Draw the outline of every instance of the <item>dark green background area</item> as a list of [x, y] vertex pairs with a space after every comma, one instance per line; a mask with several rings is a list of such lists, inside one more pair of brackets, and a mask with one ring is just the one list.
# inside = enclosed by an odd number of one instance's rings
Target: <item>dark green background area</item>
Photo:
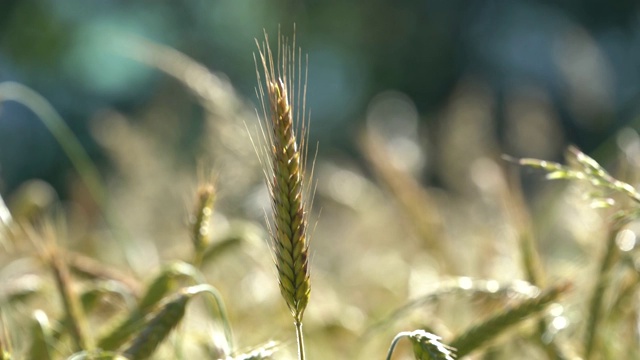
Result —
[[[157, 71], [118, 56], [109, 50], [114, 37], [136, 35], [173, 47], [228, 78], [245, 98], [255, 101], [254, 39], [263, 37], [263, 29], [274, 35], [280, 26], [288, 34], [296, 23], [298, 42], [309, 55], [309, 106], [313, 115], [315, 140], [323, 142], [322, 150], [355, 154], [354, 135], [364, 118], [370, 99], [382, 91], [393, 89], [406, 94], [414, 101], [422, 121], [438, 127], [436, 115], [446, 106], [460, 81], [479, 78], [496, 99], [497, 138], [506, 143], [500, 126], [509, 92], [520, 84], [530, 84], [547, 92], [557, 113], [567, 141], [589, 151], [597, 148], [622, 126], [636, 124], [640, 90], [640, 7], [636, 1], [436, 1], [414, 0], [392, 1], [276, 1], [254, 0], [215, 1], [194, 0], [168, 1], [45, 1], [3, 0], [0, 4], [0, 79], [20, 82], [43, 94], [63, 116], [98, 165], [106, 165], [101, 149], [92, 138], [87, 125], [99, 110], [114, 109], [134, 119], [136, 114], [161, 92], [185, 94], [178, 83]], [[7, 195], [28, 178], [42, 178], [53, 184], [64, 196], [68, 161], [44, 126], [22, 106], [8, 102], [0, 110], [0, 192]], [[569, 105], [568, 85], [560, 73], [555, 53], [572, 43], [565, 38], [576, 33], [588, 38], [607, 66], [609, 103], [586, 114], [576, 114]], [[196, 102], [180, 95], [193, 109], [186, 113], [197, 125], [184, 133], [185, 157], [197, 156], [187, 145], [200, 135], [196, 127], [202, 116]], [[588, 69], [579, 74], [589, 84]]]

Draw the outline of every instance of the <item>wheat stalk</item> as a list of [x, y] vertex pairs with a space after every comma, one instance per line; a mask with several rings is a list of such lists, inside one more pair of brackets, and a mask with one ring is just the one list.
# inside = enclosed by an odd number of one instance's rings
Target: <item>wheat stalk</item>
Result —
[[[281, 293], [294, 319], [298, 341], [298, 353], [300, 359], [304, 359], [304, 347], [302, 337], [302, 318], [310, 297], [310, 289], [309, 252], [307, 230], [308, 220], [306, 199], [308, 194], [304, 185], [305, 175], [304, 170], [306, 155], [304, 123], [305, 119], [304, 101], [306, 88], [301, 97], [300, 90], [301, 65], [296, 66], [295, 37], [291, 48], [282, 36], [278, 44], [277, 62], [275, 62], [265, 33], [265, 45], [258, 44], [260, 60], [265, 79], [266, 93], [263, 87], [259, 69], [257, 73], [259, 94], [264, 114], [264, 130], [268, 149], [261, 149], [268, 154], [268, 159], [263, 159], [263, 165], [267, 164], [265, 172], [270, 193], [273, 213], [270, 230], [271, 240]], [[297, 69], [298, 93], [294, 90]], [[268, 102], [269, 116], [267, 116], [266, 102]], [[302, 110], [299, 106], [302, 98]], [[302, 133], [299, 140], [296, 136]]]
[[[62, 301], [69, 332], [77, 350], [91, 350], [93, 347], [93, 342], [88, 333], [89, 333], [84, 312], [81, 306], [80, 300], [76, 291], [65, 259], [57, 244], [57, 231], [63, 231], [62, 226], [62, 219], [59, 219], [57, 226], [48, 221], [43, 224], [42, 235], [45, 242], [40, 249], [41, 255], [44, 260], [50, 268], [52, 273], [57, 290]], [[35, 238], [34, 230], [27, 230], [31, 237]]]
[[67, 360], [130, 360], [120, 355], [112, 352], [107, 351], [103, 351], [98, 349], [93, 351], [84, 351], [76, 353], [70, 356]]
[[611, 271], [619, 257], [620, 250], [616, 243], [616, 238], [620, 230], [628, 221], [624, 219], [612, 224], [608, 234], [608, 238], [605, 250], [600, 261], [599, 271], [595, 282], [595, 286], [590, 297], [587, 323], [587, 327], [584, 340], [584, 359], [591, 359], [597, 356], [595, 350], [600, 346], [601, 340], [598, 335], [602, 332], [600, 325], [605, 315], [605, 309], [604, 305], [606, 292], [611, 283]]
[[13, 350], [8, 327], [6, 323], [3, 311], [0, 311], [0, 359], [5, 360], [10, 360], [12, 357]]

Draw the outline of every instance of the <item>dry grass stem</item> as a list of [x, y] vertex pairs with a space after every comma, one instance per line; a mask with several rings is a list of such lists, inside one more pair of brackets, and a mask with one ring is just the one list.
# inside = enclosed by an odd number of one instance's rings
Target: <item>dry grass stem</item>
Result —
[[383, 183], [397, 202], [401, 211], [405, 214], [409, 224], [432, 252], [437, 255], [438, 262], [444, 273], [457, 274], [456, 265], [457, 261], [450, 253], [446, 247], [448, 240], [446, 234], [444, 221], [440, 213], [435, 199], [429, 190], [424, 188], [411, 174], [396, 167], [387, 152], [382, 139], [380, 135], [371, 130], [361, 136], [359, 143], [362, 151], [379, 181]]
[[[515, 225], [518, 232], [518, 246], [520, 253], [521, 265], [527, 281], [536, 286], [541, 287], [545, 287], [545, 275], [534, 232], [532, 228], [530, 215], [527, 210], [520, 186], [512, 186], [510, 190], [507, 194], [509, 200], [507, 205], [509, 212], [513, 216]], [[538, 345], [546, 352], [550, 359], [566, 359], [564, 352], [553, 339], [545, 341], [544, 339], [549, 327], [549, 321], [542, 317], [538, 322], [536, 331], [537, 331], [536, 337], [538, 341]]]
[[[268, 149], [262, 149], [270, 155], [262, 161], [270, 164], [265, 170], [272, 203], [273, 217], [271, 227], [271, 238], [281, 293], [293, 316], [298, 336], [299, 354], [300, 358], [304, 357], [302, 337], [302, 318], [309, 300], [310, 292], [309, 251], [307, 232], [308, 223], [307, 202], [308, 193], [305, 186], [305, 165], [306, 151], [304, 95], [300, 95], [301, 66], [296, 67], [296, 59], [295, 38], [292, 47], [288, 46], [285, 38], [281, 38], [278, 45], [277, 62], [275, 62], [265, 33], [266, 44], [260, 48], [260, 59], [265, 79], [266, 93], [258, 70], [259, 93], [264, 113], [264, 130]], [[266, 103], [268, 103], [269, 115], [267, 115]], [[298, 93], [293, 89], [298, 85]], [[299, 107], [302, 100], [302, 109]]]
[[137, 296], [140, 292], [141, 284], [133, 278], [133, 277], [118, 269], [96, 260], [86, 255], [66, 250], [65, 255], [70, 271], [78, 277], [87, 278], [93, 280], [100, 280], [115, 281], [122, 284], [133, 294]]
[[604, 310], [604, 295], [611, 282], [610, 272], [618, 257], [620, 250], [616, 243], [616, 237], [622, 226], [626, 222], [620, 222], [611, 226], [605, 250], [601, 260], [599, 271], [597, 275], [597, 280], [590, 299], [589, 306], [587, 325], [584, 342], [585, 349], [584, 356], [585, 360], [593, 359], [600, 344], [600, 339], [598, 338]]
[[65, 260], [56, 242], [56, 231], [51, 223], [45, 223], [42, 236], [44, 237], [45, 243], [42, 248], [42, 256], [52, 270], [56, 286], [62, 300], [65, 312], [65, 316], [68, 322], [68, 329], [73, 340], [76, 350], [90, 350], [93, 346], [91, 339], [89, 338], [85, 318], [78, 295], [73, 288], [73, 284], [70, 273]]

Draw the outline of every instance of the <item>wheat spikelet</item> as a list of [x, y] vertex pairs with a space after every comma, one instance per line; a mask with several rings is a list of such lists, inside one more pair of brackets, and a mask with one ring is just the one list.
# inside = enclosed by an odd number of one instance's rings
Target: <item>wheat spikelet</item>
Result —
[[298, 122], [294, 121], [294, 114], [300, 114], [300, 109], [293, 109], [296, 104], [293, 88], [295, 71], [295, 52], [287, 46], [279, 45], [278, 51], [279, 63], [274, 65], [273, 55], [268, 44], [260, 49], [260, 57], [265, 77], [266, 94], [263, 90], [259, 75], [261, 99], [264, 106], [266, 96], [269, 106], [269, 121], [265, 119], [270, 154], [270, 168], [267, 172], [269, 189], [272, 201], [273, 217], [271, 235], [281, 292], [296, 322], [300, 323], [309, 299], [310, 289], [308, 254], [306, 195], [304, 181], [305, 150], [304, 145], [304, 129], [301, 144], [297, 139], [296, 134], [300, 120], [298, 115]]

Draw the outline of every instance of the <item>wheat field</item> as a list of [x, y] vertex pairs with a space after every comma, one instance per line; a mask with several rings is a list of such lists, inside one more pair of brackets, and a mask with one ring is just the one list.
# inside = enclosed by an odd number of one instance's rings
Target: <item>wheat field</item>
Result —
[[[427, 155], [418, 137], [404, 136], [402, 148], [391, 134], [403, 125], [385, 117], [357, 130], [354, 143], [362, 162], [322, 154], [322, 144], [313, 143], [313, 110], [306, 107], [309, 59], [294, 36], [259, 37], [255, 54], [257, 106], [239, 95], [229, 80], [174, 49], [142, 39], [131, 39], [122, 53], [183, 85], [183, 96], [191, 96], [205, 112], [200, 158], [184, 164], [175, 153], [177, 121], [171, 112], [142, 114], [146, 121], [132, 123], [122, 114], [106, 111], [94, 133], [115, 168], [106, 175], [97, 168], [48, 101], [22, 84], [0, 82], [0, 102], [17, 102], [36, 113], [63, 148], [75, 169], [78, 201], [91, 205], [82, 210], [59, 201], [51, 186], [39, 180], [25, 184], [10, 200], [0, 202], [0, 351], [3, 359], [448, 359], [640, 359], [638, 324], [639, 263], [635, 243], [640, 195], [631, 184], [640, 170], [621, 147], [610, 172], [578, 148], [568, 147], [563, 163], [531, 158], [515, 158], [501, 152], [489, 126], [490, 108], [483, 106], [483, 94], [472, 83], [460, 87], [458, 97], [442, 115], [447, 125], [439, 130], [439, 142], [428, 152], [442, 180], [442, 186], [424, 185], [414, 168]], [[401, 112], [403, 97], [387, 92], [380, 101]]]

